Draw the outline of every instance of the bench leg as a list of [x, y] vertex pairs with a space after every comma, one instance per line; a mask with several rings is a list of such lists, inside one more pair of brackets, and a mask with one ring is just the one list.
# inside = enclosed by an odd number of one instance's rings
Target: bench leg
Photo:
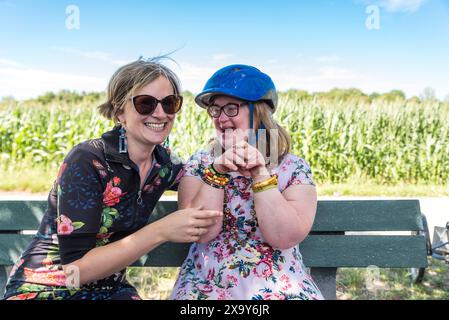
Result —
[[336, 293], [336, 278], [337, 268], [311, 268], [311, 275], [313, 279], [323, 295], [326, 300], [337, 300]]
[[0, 300], [3, 299], [8, 278], [9, 272], [11, 268], [12, 267], [6, 266], [0, 266]]

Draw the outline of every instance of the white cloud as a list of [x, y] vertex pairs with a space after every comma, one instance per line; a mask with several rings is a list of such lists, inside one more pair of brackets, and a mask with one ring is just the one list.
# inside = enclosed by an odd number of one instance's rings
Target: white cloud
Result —
[[411, 13], [417, 11], [428, 0], [361, 0], [366, 4], [373, 5], [377, 5], [385, 9], [390, 12], [407, 12]]
[[[434, 88], [439, 98], [442, 99], [448, 92], [446, 78], [436, 79], [430, 76], [411, 79], [397, 74], [385, 75], [373, 74], [368, 71], [361, 71], [350, 68], [327, 65], [315, 67], [306, 63], [295, 65], [266, 63], [262, 65], [256, 65], [263, 71], [270, 75], [275, 83], [278, 90], [287, 90], [292, 88], [307, 90], [311, 92], [320, 91], [326, 91], [336, 87], [341, 88], [348, 88], [355, 87], [367, 93], [378, 92], [387, 92], [394, 89], [403, 90], [408, 96], [419, 95], [425, 86], [430, 86]], [[110, 74], [99, 76], [92, 70], [93, 76], [87, 76], [62, 72], [54, 72], [26, 66], [19, 62], [0, 58], [0, 98], [6, 96], [13, 96], [17, 99], [23, 99], [35, 97], [49, 91], [55, 92], [65, 89], [79, 91], [105, 91]], [[170, 61], [166, 63], [181, 79], [183, 89], [196, 93], [200, 92], [208, 79], [218, 68], [212, 64], [195, 64], [190, 62], [180, 61], [176, 64]]]
[[234, 57], [234, 55], [233, 54], [221, 53], [217, 53], [219, 54], [214, 54], [212, 57], [212, 61], [216, 63], [224, 63]]
[[13, 67], [23, 67], [25, 66], [15, 61], [7, 59], [4, 59], [0, 58], [0, 65], [8, 66]]
[[427, 0], [381, 0], [379, 4], [383, 7], [388, 11], [393, 12], [399, 12], [397, 11], [406, 12], [414, 12], [418, 10]]
[[188, 90], [195, 93], [201, 91], [206, 82], [217, 69], [217, 68], [210, 66], [200, 66], [185, 62], [179, 62], [176, 64], [172, 62], [166, 63], [178, 76], [180, 78], [183, 90]]
[[60, 52], [65, 53], [72, 54], [81, 57], [94, 60], [103, 61], [117, 66], [121, 66], [130, 62], [131, 61], [120, 59], [114, 59], [110, 53], [108, 53], [100, 51], [83, 51], [71, 48], [63, 47], [54, 47], [53, 49]]
[[49, 91], [57, 92], [63, 89], [82, 91], [103, 91], [107, 84], [107, 79], [89, 76], [84, 76], [73, 74], [69, 74], [61, 72], [50, 72], [50, 71], [27, 67], [18, 62], [5, 59], [0, 59], [0, 97], [11, 96], [17, 99], [25, 99], [35, 97]]
[[317, 62], [322, 63], [330, 63], [337, 62], [341, 60], [339, 56], [335, 55], [323, 55], [325, 56], [320, 56], [315, 58], [314, 60]]

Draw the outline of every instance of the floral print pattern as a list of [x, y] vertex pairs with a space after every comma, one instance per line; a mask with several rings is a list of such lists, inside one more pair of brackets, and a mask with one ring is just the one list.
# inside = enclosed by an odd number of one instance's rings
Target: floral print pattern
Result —
[[[170, 299], [226, 299], [259, 300], [274, 299], [278, 300], [289, 299], [323, 299], [322, 294], [306, 270], [297, 246], [282, 250], [273, 248], [265, 242], [258, 225], [251, 186], [253, 179], [240, 176], [236, 173], [231, 173], [231, 180], [225, 190], [223, 227], [221, 233], [214, 239], [207, 243], [192, 243], [189, 253], [182, 266]], [[310, 168], [305, 161], [289, 153], [284, 158], [280, 165], [272, 169], [271, 174], [278, 174], [278, 187], [281, 192], [291, 185], [303, 184], [314, 185]], [[191, 176], [200, 179], [200, 172], [213, 161], [213, 157], [205, 150], [194, 155], [185, 166], [185, 176]]]
[[103, 135], [101, 139], [89, 140], [78, 145], [69, 152], [59, 170], [48, 199], [48, 209], [41, 222], [38, 232], [11, 271], [6, 290], [5, 299], [56, 299], [140, 299], [135, 289], [126, 281], [125, 270], [120, 271], [108, 277], [84, 285], [76, 289], [70, 289], [66, 285], [67, 280], [62, 265], [70, 263], [80, 258], [90, 250], [119, 240], [146, 225], [150, 215], [164, 191], [178, 188], [175, 178], [182, 170], [182, 162], [178, 165], [171, 162], [170, 156], [162, 146], [156, 146], [154, 153], [156, 162], [151, 171], [151, 177], [143, 184], [146, 191], [142, 194], [140, 203], [136, 202], [140, 186], [140, 178], [137, 166], [133, 164], [127, 155], [120, 154], [117, 149], [119, 132], [117, 127]]

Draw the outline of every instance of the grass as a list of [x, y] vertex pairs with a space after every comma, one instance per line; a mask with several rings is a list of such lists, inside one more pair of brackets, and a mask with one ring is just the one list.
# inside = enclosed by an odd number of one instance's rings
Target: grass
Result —
[[354, 182], [330, 184], [323, 184], [317, 186], [319, 196], [362, 196], [407, 197], [445, 197], [449, 196], [449, 186], [447, 185], [408, 184], [401, 183], [396, 185], [384, 185], [372, 182], [363, 182]]
[[[429, 266], [426, 270], [425, 276], [422, 284], [412, 284], [410, 280], [408, 269], [380, 269], [377, 278], [371, 269], [363, 268], [342, 268], [338, 270], [337, 277], [337, 300], [428, 300], [432, 299], [439, 300], [449, 300], [449, 265], [437, 260], [429, 258]], [[140, 268], [132, 267], [127, 270], [128, 280], [137, 288], [142, 298], [152, 300], [164, 300], [168, 298], [174, 285], [179, 268]]]
[[[381, 184], [371, 181], [357, 180], [353, 179], [345, 183], [331, 183], [318, 184], [317, 188], [319, 196], [377, 196], [400, 197], [445, 197], [449, 196], [449, 185], [411, 184], [399, 183], [395, 185], [389, 185]], [[51, 188], [58, 169], [56, 167], [51, 169], [36, 168], [6, 169], [0, 167], [0, 192], [18, 192], [41, 193], [47, 193]]]
[[429, 258], [429, 266], [426, 270], [423, 282], [420, 284], [412, 284], [410, 280], [410, 275], [408, 269], [380, 269], [377, 277], [370, 269], [364, 268], [340, 268], [337, 275], [337, 298], [341, 300], [428, 300], [432, 299], [439, 300], [449, 300], [449, 266], [441, 261]]

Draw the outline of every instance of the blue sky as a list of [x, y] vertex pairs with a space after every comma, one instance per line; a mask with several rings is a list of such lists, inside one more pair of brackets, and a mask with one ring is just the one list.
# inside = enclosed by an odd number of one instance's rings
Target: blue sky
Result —
[[[91, 91], [104, 90], [111, 75], [121, 65], [142, 56], [148, 57], [177, 50], [172, 56], [179, 65], [171, 65], [179, 75], [185, 89], [198, 92], [212, 73], [220, 67], [235, 63], [251, 64], [270, 74], [279, 90], [295, 88], [317, 91], [328, 90], [335, 87], [357, 87], [368, 93], [402, 89], [408, 96], [418, 95], [428, 86], [435, 88], [438, 98], [449, 96], [449, 0], [288, 0], [268, 1], [264, 0], [190, 1], [110, 1], [0, 0], [0, 96], [13, 96], [17, 98], [33, 97], [48, 91], [57, 91], [63, 89]], [[68, 29], [65, 23], [75, 16], [65, 11], [70, 4], [79, 8], [79, 29]], [[379, 10], [379, 29], [370, 29], [365, 25], [373, 13], [366, 10], [371, 5]]]

